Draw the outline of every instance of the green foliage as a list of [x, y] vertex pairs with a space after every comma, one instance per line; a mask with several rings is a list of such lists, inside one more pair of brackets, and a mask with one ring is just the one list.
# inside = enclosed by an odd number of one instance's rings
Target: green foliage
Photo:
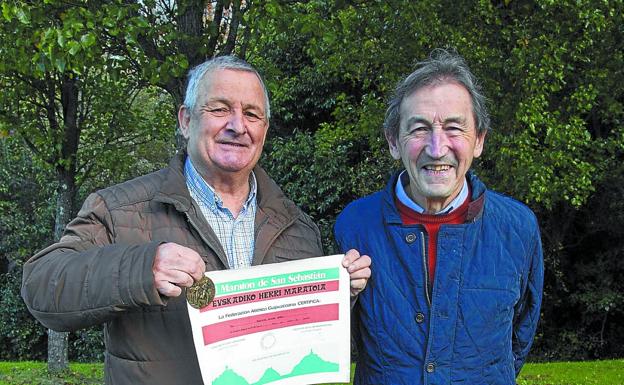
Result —
[[[183, 12], [193, 7], [190, 3], [183, 6], [171, 3], [82, 0], [74, 3], [52, 0], [37, 3], [16, 0], [1, 2], [0, 33], [0, 86], [4, 90], [0, 100], [0, 136], [1, 140], [21, 141], [40, 168], [46, 172], [45, 187], [51, 187], [45, 200], [28, 191], [25, 195], [34, 209], [29, 210], [13, 201], [8, 187], [0, 198], [1, 222], [9, 224], [1, 230], [8, 233], [7, 242], [1, 245], [2, 272], [51, 242], [53, 228], [60, 229], [71, 217], [79, 203], [77, 196], [83, 197], [93, 190], [161, 167], [173, 154], [175, 118], [172, 106], [179, 104], [184, 76], [190, 61], [201, 61], [208, 50], [198, 44], [226, 33], [227, 29], [219, 27], [214, 34], [207, 34], [199, 40], [194, 40], [193, 32], [202, 35], [203, 25], [195, 31], [187, 30]], [[93, 331], [71, 336], [70, 341], [75, 348], [69, 356], [79, 359], [92, 358], [101, 353], [101, 333]], [[37, 231], [33, 235], [45, 234], [46, 240], [35, 238], [21, 244], [17, 243], [34, 226]], [[34, 326], [23, 308], [15, 308], [25, 321], [24, 327]], [[205, 19], [203, 5], [199, 4], [198, 13], [192, 16], [202, 24]], [[46, 214], [55, 213], [44, 219], [31, 215], [45, 210]], [[234, 17], [233, 4], [226, 5], [224, 12]], [[217, 38], [213, 49], [224, 42]], [[30, 226], [27, 219], [40, 219]], [[13, 334], [16, 324], [6, 333]], [[149, 88], [150, 83], [163, 88]], [[32, 352], [39, 357], [41, 349]], [[7, 172], [8, 180], [15, 175]]]
[[[21, 279], [21, 268], [24, 262], [39, 249], [52, 242], [51, 232], [55, 203], [53, 177], [45, 165], [28, 156], [28, 152], [15, 137], [8, 137], [0, 142], [0, 239], [0, 259], [2, 268], [0, 272], [0, 308], [5, 309], [0, 314], [0, 359], [45, 359], [47, 334], [45, 328], [34, 319], [27, 309], [20, 295]], [[70, 334], [70, 342], [73, 346], [70, 355], [72, 359], [80, 361], [101, 360], [103, 351], [102, 330], [87, 330]]]
[[[489, 186], [526, 202], [535, 210], [541, 223], [547, 269], [544, 314], [534, 350], [538, 358], [580, 358], [623, 355], [624, 288], [621, 284], [624, 226], [621, 201], [624, 172], [621, 164], [624, 154], [624, 80], [623, 1], [475, 1], [469, 2], [388, 0], [381, 2], [311, 0], [289, 2], [269, 0], [257, 3], [243, 15], [235, 50], [257, 65], [266, 78], [272, 98], [271, 128], [262, 163], [285, 191], [320, 224], [327, 253], [333, 251], [331, 229], [336, 216], [349, 201], [380, 189], [393, 169], [401, 166], [390, 159], [381, 129], [386, 102], [396, 82], [435, 47], [453, 48], [465, 57], [488, 94], [493, 123], [482, 158], [474, 166]], [[192, 4], [85, 0], [73, 3], [51, 0], [37, 3], [15, 0], [0, 3], [0, 142], [4, 151], [0, 176], [0, 261], [5, 272], [51, 241], [54, 214], [56, 173], [73, 168], [80, 198], [94, 190], [162, 166], [172, 153], [175, 107], [181, 100], [184, 72], [191, 66], [216, 53], [227, 53], [227, 23], [232, 20], [234, 2], [224, 11], [228, 15], [217, 27], [213, 1], [206, 12]], [[77, 86], [77, 146], [72, 150], [66, 134], [72, 126], [62, 90]], [[78, 358], [92, 356], [98, 347], [81, 348], [81, 337], [98, 342], [97, 330], [74, 338]]]
[[344, 203], [377, 190], [385, 184], [387, 171], [390, 167], [386, 157], [380, 156], [381, 148], [370, 145], [366, 139], [357, 141], [354, 132], [336, 130], [329, 126], [325, 126], [314, 134], [298, 132], [288, 138], [276, 138], [268, 142], [261, 163], [283, 189], [287, 196], [291, 197], [304, 211], [311, 215], [321, 229], [325, 252], [330, 253], [336, 252], [332, 240], [333, 224]]
[[27, 151], [16, 138], [11, 137], [0, 140], [0, 240], [0, 259], [1, 273], [11, 270], [12, 266], [21, 265], [29, 255], [33, 254], [41, 245], [51, 241], [51, 235], [50, 230], [53, 226], [54, 208], [54, 184], [51, 180], [54, 174], [43, 164], [30, 157]]
[[[161, 166], [173, 151], [174, 117], [171, 113], [170, 100], [162, 92], [144, 87], [126, 58], [117, 54], [108, 43], [112, 36], [106, 28], [115, 28], [124, 23], [132, 8], [115, 1], [97, 4], [87, 1], [72, 5], [58, 1], [51, 0], [40, 4], [18, 1], [2, 3], [3, 18], [0, 27], [0, 84], [4, 91], [0, 99], [0, 124], [3, 128], [3, 166], [0, 183], [0, 222], [5, 223], [1, 231], [8, 233], [0, 248], [3, 273], [9, 268], [20, 269], [24, 260], [52, 241], [56, 213], [66, 213], [67, 217], [56, 218], [61, 224], [70, 219], [78, 203], [75, 198], [78, 191], [82, 197], [95, 189]], [[19, 281], [14, 274], [3, 277], [3, 289], [11, 303], [11, 318], [5, 320], [2, 337], [12, 348], [6, 350], [7, 357], [39, 358], [45, 353], [45, 337], [34, 332], [42, 329], [26, 310], [19, 296]], [[101, 331], [89, 330], [70, 335], [71, 359], [90, 360], [101, 358], [103, 348]], [[61, 185], [67, 186], [68, 195], [58, 200]], [[17, 151], [21, 159], [10, 153], [9, 149]]]
[[73, 361], [82, 362], [102, 362], [104, 359], [104, 350], [105, 350], [102, 326], [97, 326], [87, 329], [79, 330], [69, 334], [69, 359]]
[[[341, 201], [341, 195], [346, 191], [340, 187], [345, 186], [349, 173], [344, 167], [348, 148], [344, 146], [338, 146], [329, 158], [326, 153], [317, 152], [315, 140], [312, 135], [304, 133], [296, 133], [292, 138], [288, 139], [277, 138], [267, 144], [261, 163], [283, 189], [287, 196], [291, 197], [303, 210], [310, 214], [319, 226], [323, 237], [325, 252], [331, 252], [331, 245], [327, 241], [331, 236], [332, 226], [330, 217], [337, 212], [336, 204]], [[317, 177], [323, 174], [323, 178]]]
[[[271, 15], [286, 15], [261, 25], [266, 31], [258, 42], [260, 52], [271, 57], [271, 73], [277, 80], [274, 93], [278, 104], [290, 106], [286, 119], [296, 111], [303, 116], [308, 111], [306, 99], [325, 100], [312, 109], [328, 109], [334, 119], [319, 115], [326, 123], [336, 119], [341, 125], [345, 122], [337, 114], [348, 104], [350, 118], [358, 130], [373, 136], [378, 135], [384, 105], [396, 81], [410, 70], [413, 62], [424, 58], [434, 47], [452, 47], [465, 57], [491, 97], [491, 108], [495, 123], [489, 143], [500, 151], [486, 153], [484, 163], [496, 164], [496, 169], [483, 169], [496, 187], [525, 201], [550, 209], [560, 202], [578, 207], [586, 202], [601, 177], [605, 160], [613, 157], [610, 144], [618, 137], [610, 135], [613, 130], [604, 119], [621, 121], [621, 100], [611, 96], [609, 105], [600, 105], [615, 85], [621, 91], [621, 81], [609, 79], [608, 74], [622, 75], [617, 69], [622, 60], [621, 43], [612, 37], [619, 34], [622, 2], [546, 2], [536, 5], [520, 2], [510, 2], [493, 6], [488, 2], [456, 4], [451, 11], [444, 1], [416, 2], [395, 0], [381, 3], [311, 1], [291, 7], [273, 3], [266, 11]], [[620, 114], [608, 117], [599, 112], [603, 107]], [[289, 95], [307, 95], [303, 98], [293, 97], [299, 104], [288, 101]], [[590, 122], [591, 114], [598, 114], [601, 118]], [[585, 28], [579, 34], [578, 25]]]
[[0, 346], [2, 346], [0, 359], [4, 360], [11, 359], [41, 359], [45, 358], [46, 337], [46, 329], [32, 318], [19, 294], [21, 283], [21, 273], [15, 273], [13, 274], [4, 274], [0, 275], [0, 304], [3, 310], [0, 314]]
[[[47, 335], [46, 328], [36, 321], [28, 311], [20, 295], [21, 279], [21, 267], [17, 272], [0, 275], [0, 306], [4, 309], [0, 314], [0, 360], [41, 360], [46, 358]], [[103, 361], [104, 346], [102, 329], [99, 327], [75, 332], [69, 334], [70, 352], [70, 360], [82, 362]]]
[[[285, 185], [288, 194], [307, 209], [322, 225], [327, 236], [335, 214], [354, 198], [378, 188], [392, 167], [380, 134], [385, 103], [398, 79], [411, 71], [413, 63], [426, 57], [433, 47], [447, 47], [459, 51], [480, 80], [488, 98], [493, 122], [482, 158], [474, 165], [488, 186], [526, 202], [537, 213], [542, 229], [547, 273], [543, 317], [535, 351], [539, 357], [587, 358], [621, 355], [623, 308], [619, 278], [621, 274], [623, 219], [617, 213], [623, 208], [600, 203], [621, 201], [621, 163], [624, 152], [624, 71], [624, 43], [621, 38], [624, 21], [624, 1], [615, 1], [467, 2], [390, 0], [382, 2], [332, 1], [317, 0], [298, 3], [266, 2], [266, 16], [257, 26], [254, 61], [268, 72], [275, 103], [275, 134], [286, 138], [275, 141], [285, 167], [273, 166], [272, 175]], [[290, 134], [297, 130], [309, 132], [305, 140]], [[296, 171], [296, 164], [315, 176]], [[309, 182], [326, 193], [318, 194]], [[332, 147], [334, 153], [323, 152]]]
[[[0, 99], [3, 108], [0, 117], [2, 124], [15, 134], [23, 137], [40, 158], [55, 167], [59, 166], [67, 168], [74, 161], [78, 162], [78, 169], [90, 171], [94, 166], [89, 163], [97, 158], [92, 155], [114, 151], [118, 160], [122, 152], [153, 139], [161, 139], [164, 133], [163, 127], [167, 127], [169, 137], [175, 120], [170, 107], [160, 103], [157, 110], [137, 109], [134, 102], [162, 97], [141, 84], [142, 79], [133, 70], [133, 58], [120, 55], [128, 48], [125, 44], [134, 40], [148, 24], [136, 14], [136, 6], [129, 6], [119, 1], [99, 3], [84, 1], [72, 6], [65, 2], [49, 0], [40, 5], [21, 1], [3, 2], [2, 6], [4, 19], [0, 29], [1, 56], [0, 63], [0, 83], [6, 92]], [[78, 144], [85, 143], [84, 156], [71, 151], [67, 142], [72, 129], [79, 135]], [[167, 60], [176, 62], [175, 68], [165, 66], [159, 70], [171, 74], [185, 70], [184, 60], [174, 56]], [[75, 102], [68, 101], [64, 89], [71, 83], [79, 89], [79, 96]], [[111, 38], [121, 33], [121, 25], [126, 36], [123, 44]], [[76, 108], [76, 119], [70, 116], [70, 108]], [[120, 162], [127, 168], [128, 162]], [[80, 175], [78, 181], [87, 175]]]
[[92, 116], [88, 118], [95, 129], [83, 131], [82, 146], [78, 155], [87, 173], [78, 175], [77, 183], [82, 187], [82, 196], [99, 188], [103, 188], [164, 167], [175, 150], [175, 141], [173, 136], [175, 129], [175, 117], [171, 108], [171, 98], [155, 87], [136, 89], [128, 100], [117, 93], [123, 90], [115, 89], [115, 84], [111, 84], [111, 88], [98, 95], [110, 102], [103, 105], [94, 105]]
[[536, 356], [546, 359], [589, 359], [597, 357], [621, 357], [624, 353], [621, 337], [624, 333], [624, 284], [621, 279], [624, 269], [624, 204], [621, 199], [624, 189], [624, 167], [620, 164], [609, 170], [610, 177], [603, 182], [588, 202], [586, 210], [572, 212], [573, 220], [569, 228], [565, 229], [561, 248], [555, 251], [561, 256], [557, 269], [565, 273], [557, 277], [549, 276], [547, 299], [543, 305], [544, 312], [547, 316], [540, 326], [540, 336], [535, 349]]
[[50, 230], [53, 218], [53, 202], [49, 201], [55, 187], [47, 180], [51, 173], [39, 163], [31, 159], [17, 141], [10, 137], [0, 141], [0, 240], [0, 305], [3, 310], [0, 314], [0, 359], [41, 359], [45, 354], [45, 330], [28, 312], [19, 293], [21, 284], [21, 267], [26, 258], [44, 243], [51, 241]]
[[[502, 24], [503, 48], [510, 54], [500, 75], [509, 82], [507, 95], [502, 95], [501, 106], [506, 115], [497, 115], [503, 129], [492, 140], [501, 150], [493, 157], [497, 164], [512, 165], [511, 169], [503, 169], [495, 175], [503, 189], [514, 192], [521, 199], [552, 209], [562, 202], [577, 208], [586, 202], [604, 175], [605, 167], [613, 158], [612, 143], [618, 136], [618, 126], [612, 126], [608, 120], [599, 117], [601, 110], [614, 108], [606, 103], [603, 95], [613, 94], [614, 86], [621, 91], [620, 72], [614, 69], [621, 64], [621, 56], [611, 54], [614, 50], [621, 51], [621, 43], [613, 39], [613, 35], [618, 33], [621, 19], [622, 2], [601, 3], [591, 2], [545, 2], [538, 6], [510, 7], [497, 16]], [[621, 120], [621, 113], [610, 118]]]

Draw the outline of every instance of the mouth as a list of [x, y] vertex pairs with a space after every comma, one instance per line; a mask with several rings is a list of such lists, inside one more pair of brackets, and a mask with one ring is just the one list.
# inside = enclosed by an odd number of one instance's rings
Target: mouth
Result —
[[448, 171], [453, 167], [450, 165], [426, 165], [422, 167], [427, 171], [434, 172], [443, 172]]
[[247, 145], [242, 143], [234, 142], [217, 142], [221, 145], [232, 146], [232, 147], [243, 148], [247, 147]]

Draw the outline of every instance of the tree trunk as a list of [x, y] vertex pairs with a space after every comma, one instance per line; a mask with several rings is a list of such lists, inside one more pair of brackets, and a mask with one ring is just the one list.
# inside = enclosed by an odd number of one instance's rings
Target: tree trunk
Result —
[[[77, 121], [78, 117], [79, 90], [77, 80], [70, 76], [65, 76], [62, 81], [61, 90], [61, 102], [63, 110], [62, 141], [61, 152], [59, 156], [60, 160], [56, 166], [58, 185], [54, 235], [55, 241], [60, 240], [66, 225], [73, 218], [73, 205], [76, 193], [76, 159], [80, 132]], [[48, 371], [53, 372], [60, 372], [68, 369], [68, 333], [48, 330]]]
[[47, 363], [49, 372], [54, 373], [62, 372], [68, 370], [68, 332], [58, 332], [48, 328], [48, 358]]
[[[66, 225], [72, 217], [72, 205], [75, 195], [74, 178], [64, 175], [59, 175], [59, 186], [57, 194], [57, 206], [56, 210], [54, 236], [56, 242], [60, 239]], [[48, 358], [47, 362], [49, 371], [55, 373], [68, 370], [68, 332], [59, 332], [49, 329], [48, 332]]]

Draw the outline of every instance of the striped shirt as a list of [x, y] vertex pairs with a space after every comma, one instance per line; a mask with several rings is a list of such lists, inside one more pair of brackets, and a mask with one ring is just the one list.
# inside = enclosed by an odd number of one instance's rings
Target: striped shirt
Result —
[[191, 196], [199, 206], [202, 213], [218, 238], [227, 256], [229, 268], [234, 269], [248, 267], [252, 264], [254, 245], [254, 225], [256, 210], [256, 203], [257, 185], [254, 173], [250, 173], [250, 193], [238, 216], [235, 219], [230, 210], [223, 206], [223, 202], [212, 187], [202, 178], [193, 165], [189, 157], [187, 157], [184, 170], [187, 186]]

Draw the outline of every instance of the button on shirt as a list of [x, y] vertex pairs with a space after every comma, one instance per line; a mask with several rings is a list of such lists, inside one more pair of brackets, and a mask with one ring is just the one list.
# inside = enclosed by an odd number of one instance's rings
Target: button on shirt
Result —
[[250, 175], [250, 193], [238, 216], [235, 219], [230, 210], [223, 206], [223, 202], [212, 187], [202, 178], [193, 165], [189, 157], [187, 157], [184, 170], [187, 186], [191, 196], [197, 203], [202, 213], [221, 243], [227, 256], [229, 268], [234, 269], [248, 267], [252, 264], [254, 245], [254, 225], [256, 210], [256, 202], [257, 186], [255, 176], [252, 171]]

